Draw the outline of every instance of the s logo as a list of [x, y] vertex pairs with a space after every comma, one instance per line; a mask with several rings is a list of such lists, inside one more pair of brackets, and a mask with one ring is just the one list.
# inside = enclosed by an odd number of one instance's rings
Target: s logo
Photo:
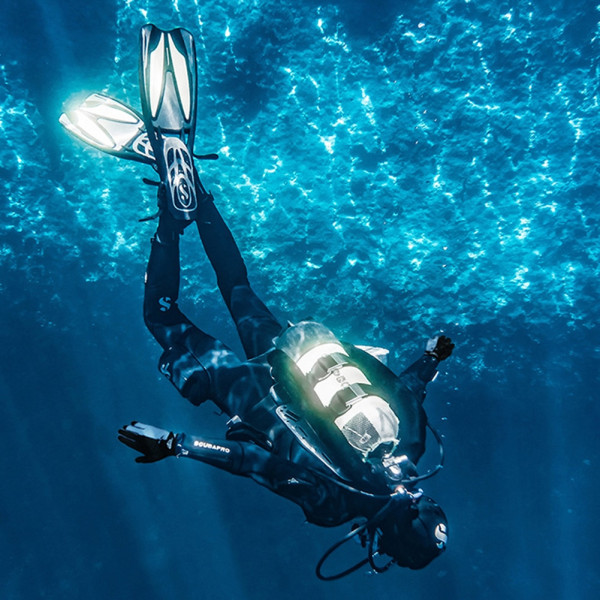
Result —
[[189, 207], [191, 198], [188, 182], [184, 179], [177, 184], [177, 193], [178, 199], [182, 206], [185, 208]]
[[167, 379], [171, 380], [171, 371], [170, 373], [171, 364], [168, 362], [160, 365], [160, 372], [167, 377]]
[[169, 310], [171, 306], [172, 301], [170, 297], [163, 297], [158, 300], [160, 307], [161, 312], [165, 312]]
[[440, 549], [444, 549], [448, 538], [446, 524], [440, 522], [436, 527], [434, 533], [435, 537], [438, 541], [436, 545]]

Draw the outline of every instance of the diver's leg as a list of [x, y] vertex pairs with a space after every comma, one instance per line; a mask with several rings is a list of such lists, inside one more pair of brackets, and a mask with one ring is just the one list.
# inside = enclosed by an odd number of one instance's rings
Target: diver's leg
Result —
[[179, 237], [183, 229], [182, 224], [165, 212], [160, 217], [157, 233], [153, 240], [146, 275], [144, 302], [144, 319], [147, 327], [164, 350], [159, 363], [159, 368], [185, 398], [197, 405], [210, 398], [226, 413], [237, 411], [237, 398], [231, 398], [230, 390], [240, 378], [248, 375], [241, 371], [242, 363], [226, 345], [197, 328], [180, 310], [177, 304], [180, 278]]
[[252, 358], [265, 352], [272, 346], [274, 338], [280, 334], [282, 328], [277, 320], [252, 289], [248, 281], [246, 267], [233, 237], [214, 204], [211, 200], [206, 200], [202, 206], [196, 222], [204, 248], [216, 274], [219, 288], [225, 302], [234, 320], [247, 357]]
[[232, 350], [220, 341], [197, 328], [180, 310], [177, 304], [180, 278], [179, 241], [183, 225], [165, 212], [160, 218], [157, 233], [153, 240], [146, 276], [144, 303], [144, 319], [148, 328], [164, 350], [159, 362], [159, 368], [183, 396], [197, 406], [209, 398], [228, 416], [243, 415], [266, 395], [271, 384], [270, 376], [267, 370], [259, 366], [242, 363]]
[[165, 350], [186, 333], [193, 325], [189, 320], [179, 309], [177, 303], [180, 281], [179, 233], [173, 225], [172, 220], [169, 216], [163, 214], [160, 219], [156, 235], [151, 242], [151, 249], [146, 274], [143, 312], [146, 326], [158, 342]]

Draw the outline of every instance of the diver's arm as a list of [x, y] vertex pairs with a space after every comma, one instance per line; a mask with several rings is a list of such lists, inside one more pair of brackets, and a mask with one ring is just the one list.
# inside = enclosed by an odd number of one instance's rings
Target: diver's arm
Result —
[[250, 441], [217, 440], [177, 433], [134, 422], [119, 430], [119, 441], [143, 454], [135, 459], [141, 463], [154, 462], [169, 456], [186, 457], [205, 463], [234, 474], [248, 477], [277, 494], [290, 500], [301, 507], [308, 521], [323, 526], [337, 526], [362, 513], [364, 499], [361, 493], [349, 493], [331, 478], [324, 477], [291, 461], [287, 460]]
[[119, 430], [118, 440], [142, 454], [136, 458], [136, 462], [145, 463], [155, 462], [169, 456], [188, 457], [235, 474], [250, 477], [259, 483], [271, 488], [277, 488], [291, 479], [307, 479], [306, 470], [292, 462], [281, 458], [262, 447], [248, 441], [219, 440], [193, 436], [183, 433], [176, 434], [166, 430], [134, 421]]
[[428, 340], [424, 353], [420, 359], [419, 359], [400, 374], [400, 378], [405, 385], [412, 391], [421, 395], [421, 402], [425, 397], [425, 391], [426, 385], [436, 377], [438, 363], [450, 356], [455, 346], [447, 336], [438, 336]]
[[300, 480], [313, 479], [302, 467], [273, 453], [266, 449], [250, 441], [218, 440], [195, 436], [183, 433], [176, 436], [176, 457], [187, 457], [227, 471], [233, 474], [249, 477], [256, 481], [260, 484], [279, 492], [282, 486], [291, 480]]
[[[176, 436], [176, 456], [190, 458], [235, 474], [248, 475], [248, 463], [255, 462], [250, 459], [256, 447], [259, 451], [259, 456], [263, 453], [270, 455], [268, 451], [258, 447], [250, 442], [211, 439], [182, 433]], [[258, 463], [265, 463], [267, 458], [262, 456]]]
[[428, 354], [424, 354], [416, 361], [400, 374], [400, 378], [408, 380], [410, 379], [414, 380], [414, 384], [424, 387], [426, 385], [434, 379], [437, 373], [437, 367], [439, 363], [438, 359]]

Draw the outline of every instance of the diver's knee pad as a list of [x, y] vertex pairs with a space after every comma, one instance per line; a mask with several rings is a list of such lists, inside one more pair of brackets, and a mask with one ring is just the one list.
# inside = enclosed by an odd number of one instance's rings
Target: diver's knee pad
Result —
[[161, 356], [159, 360], [159, 369], [183, 396], [197, 406], [209, 398], [210, 378], [205, 368], [191, 351], [183, 345], [176, 344], [169, 347]]

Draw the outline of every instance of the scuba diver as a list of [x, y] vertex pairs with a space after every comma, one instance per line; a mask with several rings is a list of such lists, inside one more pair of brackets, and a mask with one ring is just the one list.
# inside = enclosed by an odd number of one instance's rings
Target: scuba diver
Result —
[[[107, 153], [152, 165], [158, 175], [158, 224], [151, 246], [145, 282], [144, 317], [148, 329], [163, 349], [158, 367], [183, 397], [196, 406], [211, 400], [229, 419], [223, 440], [179, 433], [134, 421], [118, 430], [118, 440], [140, 453], [135, 461], [148, 464], [171, 456], [186, 457], [253, 480], [300, 506], [309, 522], [326, 528], [354, 521], [351, 531], [327, 550], [317, 565], [317, 575], [324, 580], [338, 579], [368, 564], [376, 572], [384, 572], [393, 564], [420, 570], [445, 550], [448, 536], [446, 517], [440, 507], [419, 488], [419, 483], [439, 470], [444, 460], [440, 436], [429, 426], [423, 406], [427, 384], [435, 378], [439, 362], [449, 357], [455, 345], [445, 335], [428, 339], [423, 355], [398, 376], [385, 365], [388, 351], [341, 342], [327, 327], [310, 319], [283, 326], [252, 290], [241, 254], [215, 203], [200, 181], [193, 159], [214, 159], [216, 155], [193, 155], [196, 114], [196, 61], [193, 37], [184, 29], [164, 31], [147, 24], [141, 30], [140, 80], [142, 115], [106, 95], [93, 94], [77, 107], [61, 116], [61, 123], [76, 137]], [[179, 239], [192, 223], [197, 228], [205, 252], [215, 272], [219, 290], [236, 326], [246, 356], [242, 360], [222, 342], [196, 327], [178, 308], [180, 273]], [[324, 574], [323, 565], [335, 550], [354, 537], [367, 549], [367, 557], [338, 573]], [[427, 426], [440, 446], [440, 465], [420, 476], [416, 466], [424, 452]]]

